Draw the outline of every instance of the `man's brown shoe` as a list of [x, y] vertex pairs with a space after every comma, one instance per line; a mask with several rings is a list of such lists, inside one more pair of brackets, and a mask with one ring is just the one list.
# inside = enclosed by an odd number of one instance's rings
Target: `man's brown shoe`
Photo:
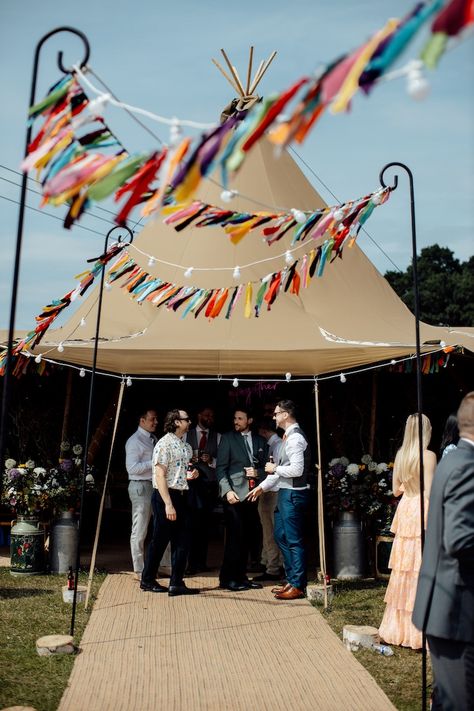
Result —
[[286, 584], [278, 586], [272, 588], [271, 591], [273, 594], [278, 593], [280, 593], [289, 590], [292, 586], [288, 583], [286, 583]]
[[292, 600], [306, 597], [303, 591], [295, 587], [290, 586], [289, 589], [283, 591], [274, 595], [276, 599], [288, 600]]

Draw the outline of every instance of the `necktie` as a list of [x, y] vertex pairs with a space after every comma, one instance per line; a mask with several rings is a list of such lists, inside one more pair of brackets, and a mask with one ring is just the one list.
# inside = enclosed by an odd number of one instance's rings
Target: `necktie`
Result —
[[243, 435], [246, 447], [251, 465], [253, 466], [253, 455], [248, 438], [249, 437], [248, 433]]
[[150, 435], [150, 438], [153, 444], [153, 446], [155, 446], [157, 442], [157, 438], [152, 432]]
[[207, 433], [206, 431], [202, 431], [198, 447], [198, 449], [203, 450], [206, 448], [207, 442]]

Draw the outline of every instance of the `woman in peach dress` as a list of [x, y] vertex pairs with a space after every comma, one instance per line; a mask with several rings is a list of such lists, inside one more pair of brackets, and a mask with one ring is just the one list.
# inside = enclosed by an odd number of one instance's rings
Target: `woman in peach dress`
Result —
[[[419, 649], [422, 645], [422, 633], [415, 628], [411, 621], [421, 560], [421, 529], [418, 414], [409, 415], [406, 423], [403, 442], [395, 458], [393, 473], [393, 492], [396, 497], [402, 495], [392, 523], [391, 530], [395, 535], [389, 562], [391, 573], [384, 600], [386, 606], [379, 632], [381, 639], [386, 643]], [[429, 492], [436, 464], [436, 454], [427, 449], [431, 436], [431, 423], [426, 416], [422, 414], [422, 426], [425, 526], [427, 517]]]

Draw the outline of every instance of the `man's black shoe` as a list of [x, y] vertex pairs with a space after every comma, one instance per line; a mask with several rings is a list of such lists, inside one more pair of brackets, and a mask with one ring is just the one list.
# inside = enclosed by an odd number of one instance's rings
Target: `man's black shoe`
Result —
[[140, 582], [140, 588], [145, 591], [158, 593], [163, 592], [168, 592], [168, 588], [165, 587], [156, 582], [151, 584]]
[[261, 582], [264, 581], [281, 581], [283, 577], [279, 574], [272, 574], [265, 572], [260, 575], [256, 576], [253, 577], [253, 581]]
[[245, 585], [246, 589], [262, 589], [263, 585], [262, 584], [258, 582], [254, 582], [254, 580], [246, 580], [241, 584]]
[[188, 595], [192, 595], [199, 594], [201, 590], [197, 589], [189, 588], [185, 585], [173, 586], [170, 585], [168, 591], [168, 596]]
[[249, 586], [245, 583], [239, 583], [235, 581], [228, 581], [230, 582], [220, 584], [220, 589], [228, 590], [233, 592], [244, 591], [249, 589]]

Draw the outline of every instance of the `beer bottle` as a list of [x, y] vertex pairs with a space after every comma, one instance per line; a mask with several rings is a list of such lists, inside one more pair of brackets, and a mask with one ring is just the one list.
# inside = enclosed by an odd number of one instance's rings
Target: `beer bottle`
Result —
[[69, 566], [69, 568], [67, 578], [67, 589], [70, 590], [74, 590], [74, 575], [72, 566]]
[[191, 475], [195, 467], [194, 463], [191, 461], [189, 461], [186, 470], [186, 479], [191, 479]]

